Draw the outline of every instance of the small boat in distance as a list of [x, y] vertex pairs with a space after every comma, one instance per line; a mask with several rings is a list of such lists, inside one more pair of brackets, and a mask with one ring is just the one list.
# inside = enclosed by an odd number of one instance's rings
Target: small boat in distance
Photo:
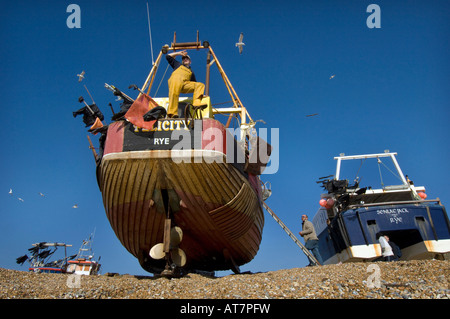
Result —
[[[75, 256], [67, 256], [66, 247], [70, 247], [73, 246], [63, 243], [40, 242], [31, 245], [34, 246], [28, 249], [31, 254], [31, 258], [27, 255], [21, 256], [16, 259], [16, 263], [21, 265], [27, 260], [30, 264], [29, 271], [41, 273], [65, 273], [67, 266], [67, 260], [73, 258]], [[64, 247], [64, 257], [56, 260], [51, 260], [53, 255], [58, 249], [58, 247]]]
[[87, 240], [83, 240], [82, 244], [76, 256], [68, 261], [68, 265], [66, 271], [68, 273], [72, 273], [78, 275], [95, 275], [99, 274], [100, 269], [101, 265], [99, 262], [101, 257], [100, 256], [96, 262], [94, 259], [94, 253], [92, 247], [92, 245], [94, 234], [91, 234]]
[[[445, 208], [439, 199], [427, 199], [424, 186], [416, 186], [408, 177], [404, 175], [396, 159], [397, 154], [386, 150], [385, 153], [348, 156], [342, 154], [335, 158], [337, 162], [336, 174], [320, 178], [319, 182], [327, 192], [321, 195], [320, 208], [312, 220], [319, 239], [319, 250], [325, 264], [334, 264], [342, 262], [375, 261], [381, 259], [382, 253], [378, 238], [379, 234], [387, 235], [401, 250], [400, 260], [429, 259], [434, 258], [447, 259], [450, 251], [450, 222]], [[377, 165], [381, 183], [380, 188], [373, 188], [373, 179], [367, 181], [365, 177], [361, 175], [361, 168], [366, 165], [366, 161]], [[350, 161], [358, 163], [353, 168], [352, 176], [356, 176], [353, 185], [349, 185], [349, 180], [342, 177], [343, 165]], [[399, 182], [386, 186], [387, 177], [382, 175], [382, 171], [387, 171]], [[361, 179], [365, 179], [365, 187], [360, 186]], [[374, 177], [373, 171], [366, 176]], [[386, 159], [391, 162], [385, 163]]]

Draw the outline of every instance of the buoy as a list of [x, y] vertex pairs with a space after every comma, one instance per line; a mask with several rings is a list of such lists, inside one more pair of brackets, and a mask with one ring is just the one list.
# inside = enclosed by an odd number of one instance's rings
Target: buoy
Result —
[[327, 204], [327, 200], [325, 199], [321, 199], [319, 202], [320, 206], [325, 207]]
[[419, 192], [418, 194], [422, 199], [426, 199], [427, 197], [426, 193], [422, 192]]
[[333, 207], [333, 206], [335, 202], [333, 198], [329, 198], [328, 200], [327, 198], [326, 205], [325, 207], [329, 209], [329, 208]]

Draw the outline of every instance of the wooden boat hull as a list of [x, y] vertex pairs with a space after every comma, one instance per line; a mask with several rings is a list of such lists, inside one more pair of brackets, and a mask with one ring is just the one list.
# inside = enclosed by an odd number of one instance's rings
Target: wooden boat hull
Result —
[[[258, 251], [261, 240], [264, 223], [261, 196], [261, 184], [258, 176], [243, 172], [244, 164], [226, 163], [226, 150], [206, 149], [212, 143], [200, 143], [201, 149], [180, 150], [166, 149], [150, 149], [156, 132], [138, 132], [139, 138], [148, 139], [148, 143], [136, 142], [136, 136], [129, 132], [134, 129], [124, 122], [116, 122], [109, 127], [104, 147], [104, 153], [98, 168], [98, 180], [107, 216], [116, 235], [126, 249], [137, 258], [144, 269], [150, 272], [159, 272], [164, 269], [165, 261], [151, 258], [148, 251], [155, 245], [163, 242], [165, 221], [168, 211], [170, 211], [172, 226], [179, 226], [183, 232], [183, 238], [179, 246], [185, 253], [187, 261], [184, 268], [210, 271], [232, 269], [234, 265], [242, 265], [252, 260]], [[209, 120], [211, 125], [219, 127], [215, 120]], [[207, 125], [203, 124], [203, 131]]]

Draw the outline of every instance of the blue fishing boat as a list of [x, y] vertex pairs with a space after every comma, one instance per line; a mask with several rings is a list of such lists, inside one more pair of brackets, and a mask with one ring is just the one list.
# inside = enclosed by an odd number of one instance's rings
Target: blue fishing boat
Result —
[[[320, 178], [318, 182], [325, 190], [320, 199], [320, 208], [312, 220], [319, 239], [319, 249], [325, 265], [347, 262], [378, 261], [382, 259], [382, 251], [378, 239], [380, 234], [388, 236], [390, 241], [400, 248], [401, 254], [400, 260], [434, 259], [448, 259], [450, 250], [450, 222], [445, 208], [439, 198], [433, 199], [427, 199], [424, 186], [416, 186], [402, 171], [396, 159], [397, 153], [386, 151], [384, 153], [348, 156], [344, 154], [334, 158], [337, 162], [336, 174]], [[379, 167], [366, 175], [362, 175], [362, 167], [370, 164], [374, 164]], [[375, 187], [371, 183], [377, 172], [380, 178], [379, 187]], [[346, 177], [352, 170], [355, 177], [352, 185]], [[343, 170], [343, 166], [351, 162], [358, 165], [349, 165]], [[369, 182], [366, 177], [373, 177]], [[364, 186], [360, 185], [364, 179]], [[387, 172], [387, 176], [382, 173]]]

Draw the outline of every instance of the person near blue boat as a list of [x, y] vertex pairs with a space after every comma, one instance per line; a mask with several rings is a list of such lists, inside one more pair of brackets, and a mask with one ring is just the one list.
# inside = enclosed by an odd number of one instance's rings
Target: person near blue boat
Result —
[[389, 244], [388, 240], [385, 235], [380, 232], [378, 233], [377, 234], [377, 238], [381, 247], [382, 251], [382, 254], [384, 261], [394, 261], [394, 255], [392, 247]]
[[[302, 229], [299, 233], [304, 239], [305, 243], [305, 247], [310, 250], [313, 255], [321, 266], [323, 263], [323, 261], [319, 251], [319, 241], [315, 231], [314, 226], [308, 219], [307, 215], [303, 214], [301, 218], [302, 220]], [[309, 262], [309, 266], [313, 266], [316, 264], [308, 256]]]
[[385, 237], [388, 242], [388, 243], [391, 247], [394, 255], [393, 260], [394, 261], [398, 261], [402, 255], [402, 254], [401, 250], [398, 245], [397, 245], [392, 241], [390, 239], [386, 234]]

